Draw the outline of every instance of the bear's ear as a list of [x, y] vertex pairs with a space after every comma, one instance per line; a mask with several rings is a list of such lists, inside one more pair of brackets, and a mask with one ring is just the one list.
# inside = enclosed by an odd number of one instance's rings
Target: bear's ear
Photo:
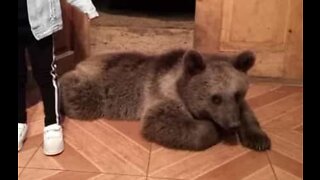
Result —
[[202, 55], [198, 52], [194, 50], [188, 50], [184, 55], [183, 57], [184, 67], [185, 72], [191, 75], [194, 75], [199, 73], [205, 70], [206, 67], [206, 63], [205, 65]]
[[236, 69], [245, 73], [250, 69], [252, 68], [255, 62], [256, 56], [255, 58], [255, 54], [251, 51], [244, 51], [242, 52], [236, 56], [236, 57], [232, 62], [233, 65]]

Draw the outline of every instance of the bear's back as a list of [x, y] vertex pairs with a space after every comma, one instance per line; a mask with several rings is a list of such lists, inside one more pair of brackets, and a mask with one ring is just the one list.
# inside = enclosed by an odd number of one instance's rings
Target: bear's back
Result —
[[[96, 100], [92, 103], [84, 102], [78, 105], [82, 107], [86, 104], [94, 104], [94, 102], [99, 102], [99, 106], [102, 112], [96, 113], [106, 118], [119, 119], [140, 119], [140, 112], [144, 105], [144, 103], [148, 93], [157, 93], [156, 91], [161, 83], [153, 83], [161, 81], [161, 78], [171, 71], [176, 64], [180, 62], [181, 57], [183, 56], [184, 50], [173, 50], [165, 53], [153, 55], [148, 55], [137, 52], [110, 53], [93, 56], [78, 64], [75, 69], [62, 77], [61, 82], [63, 86], [65, 102], [70, 107], [74, 107], [69, 99], [73, 99], [77, 100], [79, 98], [84, 99], [83, 96], [88, 96], [85, 94], [96, 94], [97, 96]], [[146, 92], [146, 87], [151, 85], [153, 90]], [[71, 81], [77, 84], [76, 86], [70, 84]], [[68, 97], [71, 91], [72, 97]], [[91, 101], [89, 96], [87, 99]], [[77, 96], [77, 91], [79, 92]]]

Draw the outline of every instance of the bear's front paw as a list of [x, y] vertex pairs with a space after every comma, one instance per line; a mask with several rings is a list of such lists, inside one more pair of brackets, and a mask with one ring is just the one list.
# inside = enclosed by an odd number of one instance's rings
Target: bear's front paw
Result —
[[271, 142], [269, 138], [266, 133], [259, 129], [246, 129], [241, 131], [240, 131], [239, 135], [242, 145], [251, 149], [258, 151], [262, 151], [269, 150], [271, 147]]

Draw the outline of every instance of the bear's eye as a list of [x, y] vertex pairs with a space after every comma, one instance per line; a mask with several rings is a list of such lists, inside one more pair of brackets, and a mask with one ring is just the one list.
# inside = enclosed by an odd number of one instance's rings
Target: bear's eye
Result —
[[240, 98], [243, 98], [243, 93], [239, 92], [236, 92], [234, 96], [236, 102], [238, 102], [242, 99]]
[[214, 104], [218, 105], [221, 104], [222, 100], [221, 96], [217, 95], [213, 95], [211, 98], [211, 100]]

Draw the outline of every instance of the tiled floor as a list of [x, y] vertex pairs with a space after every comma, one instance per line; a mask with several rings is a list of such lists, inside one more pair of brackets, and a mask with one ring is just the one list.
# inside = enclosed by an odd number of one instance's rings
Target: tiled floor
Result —
[[46, 179], [72, 179], [79, 180], [84, 179], [119, 180], [166, 180], [170, 179], [223, 180], [297, 180], [302, 179], [302, 136], [303, 132], [302, 115], [302, 87], [288, 86], [266, 83], [256, 83], [251, 86], [247, 99], [258, 117], [263, 127], [268, 133], [272, 140], [272, 150], [267, 152], [259, 153], [246, 149], [238, 145], [232, 146], [221, 143], [205, 151], [199, 152], [178, 151], [167, 149], [157, 145], [146, 142], [139, 134], [139, 122], [133, 122], [100, 120], [92, 122], [84, 122], [71, 119], [64, 119], [65, 150], [60, 156], [48, 157], [42, 154], [43, 107], [41, 102], [36, 102], [28, 108], [29, 131], [27, 140], [21, 152], [18, 153], [18, 171], [19, 179], [27, 180]]

